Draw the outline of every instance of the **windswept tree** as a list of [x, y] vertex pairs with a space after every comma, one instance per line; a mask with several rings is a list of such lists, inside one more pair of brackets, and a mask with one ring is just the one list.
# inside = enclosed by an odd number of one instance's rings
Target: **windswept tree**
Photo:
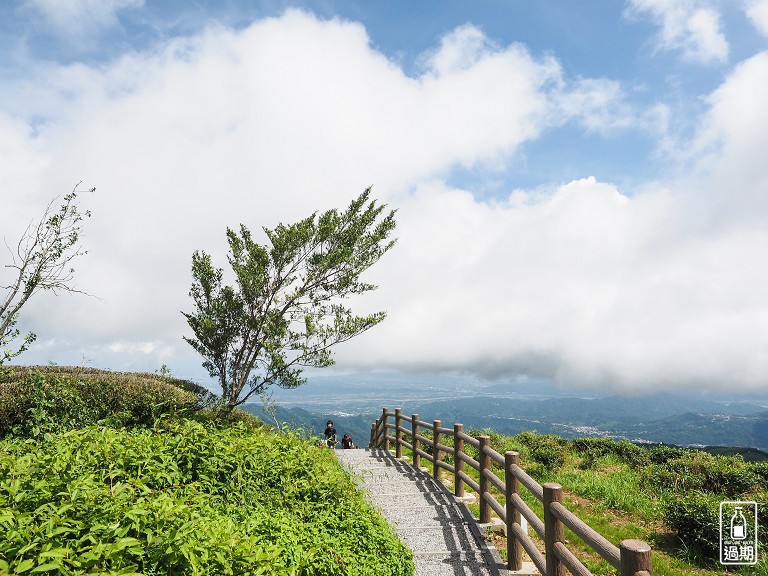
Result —
[[[0, 296], [0, 365], [24, 352], [35, 339], [35, 334], [29, 332], [17, 346], [11, 343], [21, 335], [16, 325], [22, 308], [33, 295], [41, 291], [84, 293], [76, 288], [73, 283], [74, 275], [73, 260], [87, 253], [79, 243], [82, 219], [91, 215], [89, 211], [81, 212], [78, 202], [78, 185], [68, 194], [64, 196], [62, 204], [58, 209], [54, 207], [59, 198], [55, 198], [48, 204], [39, 221], [30, 223], [14, 247], [8, 244], [7, 238], [3, 239], [11, 257], [11, 263], [3, 265], [13, 271], [10, 275], [10, 284], [0, 287], [5, 293]], [[95, 187], [87, 191], [94, 192]]]
[[195, 337], [183, 338], [205, 358], [203, 366], [220, 383], [226, 408], [231, 410], [272, 385], [294, 389], [307, 381], [302, 376], [304, 367], [327, 367], [334, 363], [331, 348], [364, 332], [384, 320], [385, 311], [357, 317], [343, 302], [350, 296], [374, 290], [376, 286], [360, 281], [360, 275], [396, 243], [390, 236], [396, 225], [394, 211], [383, 214], [385, 207], [371, 200], [369, 187], [342, 213], [334, 210], [312, 215], [294, 224], [264, 230], [269, 244], [261, 245], [253, 240], [251, 232], [241, 224], [239, 232], [228, 229], [229, 261], [236, 282], [233, 286], [223, 284], [223, 269], [214, 267], [210, 255], [199, 250], [193, 254], [191, 295], [195, 306], [195, 312], [184, 314]]

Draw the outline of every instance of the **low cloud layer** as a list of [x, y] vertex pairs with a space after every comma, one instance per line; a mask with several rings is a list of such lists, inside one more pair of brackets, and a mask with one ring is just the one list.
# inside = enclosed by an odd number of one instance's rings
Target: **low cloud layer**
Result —
[[32, 77], [0, 89], [25, 94], [12, 110], [0, 111], [0, 151], [13, 161], [0, 166], [0, 185], [10, 201], [0, 217], [4, 237], [14, 239], [54, 193], [65, 193], [81, 178], [98, 192], [82, 200], [93, 213], [82, 240], [89, 253], [77, 266], [78, 285], [100, 298], [43, 295], [25, 309], [23, 323], [41, 338], [23, 361], [94, 364], [115, 369], [155, 370], [164, 362], [181, 375], [202, 376], [199, 361], [180, 337], [190, 333], [179, 310], [188, 310], [191, 252], [203, 248], [225, 265], [225, 228], [243, 223], [256, 230], [332, 207], [342, 208], [371, 183], [378, 198], [398, 209], [398, 244], [369, 274], [380, 289], [360, 303], [363, 309], [388, 309], [387, 322], [338, 350], [339, 367], [353, 369], [460, 370], [491, 378], [524, 374], [554, 378], [563, 384], [628, 390], [693, 387], [730, 390], [764, 388], [768, 371], [768, 235], [766, 231], [768, 167], [761, 157], [768, 141], [768, 53], [740, 63], [707, 100], [707, 109], [692, 138], [663, 143], [688, 168], [679, 175], [629, 191], [589, 175], [531, 190], [506, 190], [492, 199], [447, 183], [451, 170], [481, 171], [491, 180], [508, 168], [526, 144], [563, 125], [578, 126], [594, 134], [642, 129], [664, 109], [633, 110], [617, 81], [603, 78], [568, 78], [554, 56], [536, 57], [521, 45], [498, 46], [475, 27], [465, 25], [445, 35], [421, 60], [421, 73], [409, 77], [400, 65], [372, 47], [362, 25], [292, 11], [237, 31], [221, 26], [100, 66], [42, 66]]

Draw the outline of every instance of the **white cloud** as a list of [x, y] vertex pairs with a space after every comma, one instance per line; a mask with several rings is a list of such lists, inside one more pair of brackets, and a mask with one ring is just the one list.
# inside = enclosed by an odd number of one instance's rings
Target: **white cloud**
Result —
[[605, 133], [628, 128], [638, 123], [630, 106], [626, 103], [622, 88], [619, 82], [612, 80], [587, 78], [578, 80], [567, 86], [557, 99], [562, 118], [573, 119], [590, 131]]
[[429, 370], [438, 366], [493, 377], [524, 373], [555, 378], [563, 383], [631, 390], [676, 387], [718, 388], [726, 382], [735, 389], [763, 387], [768, 360], [768, 308], [763, 297], [768, 289], [768, 270], [758, 264], [768, 246], [768, 235], [758, 227], [709, 233], [686, 224], [697, 198], [695, 192], [674, 194], [659, 188], [631, 198], [623, 195], [614, 187], [589, 178], [565, 184], [548, 196], [515, 194], [508, 204], [479, 202], [469, 193], [435, 184], [422, 187], [401, 212], [401, 243], [376, 272], [374, 280], [381, 285], [378, 304], [389, 308], [390, 316], [376, 331], [341, 351], [343, 363], [374, 364]]
[[[152, 52], [130, 55], [99, 69], [80, 65], [43, 69], [27, 83], [5, 85], [4, 91], [25, 94], [14, 113], [30, 122], [42, 113], [47, 119], [33, 139], [18, 120], [3, 131], [13, 149], [30, 150], [28, 162], [38, 167], [17, 175], [31, 204], [41, 204], [55, 192], [67, 192], [81, 178], [98, 189], [87, 205], [94, 214], [82, 238], [91, 251], [77, 266], [80, 285], [103, 300], [42, 298], [27, 311], [27, 322], [39, 333], [81, 341], [83, 346], [95, 346], [94, 340], [145, 341], [147, 332], [180, 343], [185, 326], [179, 310], [186, 307], [191, 251], [204, 248], [223, 258], [225, 227], [245, 223], [253, 228], [302, 217], [311, 211], [344, 205], [370, 183], [384, 199], [457, 164], [469, 166], [480, 161], [493, 161], [539, 133], [549, 113], [543, 86], [561, 72], [552, 60], [537, 61], [518, 45], [484, 52], [472, 65], [436, 76], [431, 69], [418, 78], [409, 78], [396, 65], [371, 49], [364, 28], [348, 22], [322, 21], [295, 10], [280, 18], [263, 20], [240, 32], [215, 27], [196, 37], [176, 40]], [[38, 212], [15, 204], [0, 220], [30, 220]], [[14, 174], [4, 169], [1, 178], [10, 179]]]
[[[767, 167], [755, 156], [765, 149], [765, 56], [743, 63], [710, 98], [710, 109], [691, 148], [706, 161], [693, 176], [630, 196], [610, 184], [586, 177], [544, 190], [511, 192], [508, 200], [486, 202], [440, 181], [455, 166], [503, 165], [520, 147], [554, 125], [577, 121], [597, 132], [649, 120], [630, 120], [619, 85], [602, 79], [567, 80], [554, 58], [535, 59], [521, 45], [494, 46], [474, 27], [459, 27], [423, 58], [423, 74], [413, 77], [373, 48], [361, 25], [290, 12], [237, 31], [215, 28], [100, 67], [47, 68], [27, 84], [9, 84], [0, 89], [24, 94], [23, 103], [0, 119], [0, 146], [16, 152], [17, 166], [0, 165], [0, 182], [13, 182], [26, 201], [0, 213], [0, 227], [31, 219], [30, 207], [84, 179], [99, 190], [86, 201], [93, 214], [82, 239], [90, 253], [77, 265], [79, 285], [102, 298], [42, 296], [25, 311], [24, 324], [42, 337], [24, 361], [79, 362], [81, 354], [111, 368], [148, 370], [200, 364], [180, 337], [188, 332], [179, 310], [188, 310], [191, 251], [205, 248], [224, 266], [224, 228], [243, 222], [255, 230], [331, 207], [343, 207], [367, 185], [399, 211], [398, 244], [369, 275], [382, 288], [361, 303], [365, 308], [390, 310], [388, 321], [338, 351], [340, 366], [464, 369], [488, 376], [522, 373], [556, 377], [563, 382], [627, 388], [691, 386], [761, 387], [768, 362], [766, 308], [768, 274], [762, 265], [768, 244], [760, 209], [745, 228], [728, 224], [728, 218], [760, 204]], [[27, 127], [43, 113], [47, 120], [34, 132]]]
[[548, 192], [514, 191], [507, 203], [484, 203], [468, 193], [436, 184], [421, 186], [403, 217], [402, 244], [424, 248], [389, 256], [377, 280], [382, 286], [381, 306], [389, 303], [390, 317], [368, 340], [352, 344], [343, 353], [345, 362], [381, 361], [405, 368], [429, 369], [439, 365], [491, 377], [521, 373], [552, 377], [561, 382], [629, 390], [675, 387], [729, 390], [765, 390], [768, 365], [768, 271], [764, 256], [768, 248], [768, 168], [763, 157], [768, 145], [768, 114], [763, 103], [768, 99], [768, 53], [759, 54], [740, 64], [708, 98], [709, 110], [701, 119], [697, 135], [675, 154], [698, 160], [692, 173], [666, 184], [651, 184], [632, 197], [592, 178], [571, 182]]
[[719, 221], [727, 220], [730, 225], [740, 225], [745, 221], [765, 224], [765, 216], [768, 212], [768, 177], [763, 152], [768, 146], [768, 112], [764, 104], [768, 98], [768, 52], [762, 52], [741, 63], [733, 70], [724, 83], [706, 99], [710, 107], [691, 146], [691, 151], [699, 157], [698, 166], [701, 188], [708, 195], [707, 204], [714, 203], [722, 208]]
[[436, 49], [428, 51], [421, 56], [424, 67], [438, 76], [469, 70], [481, 59], [490, 55], [494, 52], [498, 51], [498, 47], [493, 45], [480, 29], [470, 24], [466, 24], [441, 37], [440, 45]]
[[25, 4], [42, 15], [48, 23], [59, 35], [76, 40], [80, 37], [80, 41], [86, 41], [83, 36], [100, 32], [117, 24], [117, 13], [121, 10], [129, 8], [141, 8], [144, 4], [144, 0], [26, 0]]
[[657, 38], [657, 47], [661, 50], [680, 50], [684, 60], [698, 63], [723, 62], [727, 60], [730, 46], [720, 28], [720, 13], [702, 0], [631, 0], [629, 14], [639, 14], [648, 13], [661, 28]]
[[746, 11], [747, 15], [753, 24], [762, 35], [768, 37], [768, 0], [748, 0], [746, 3]]

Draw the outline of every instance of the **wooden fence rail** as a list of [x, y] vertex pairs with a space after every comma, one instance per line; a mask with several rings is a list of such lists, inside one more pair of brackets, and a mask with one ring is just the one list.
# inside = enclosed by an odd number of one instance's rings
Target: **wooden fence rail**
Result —
[[[420, 420], [418, 413], [406, 417], [399, 408], [393, 413], [384, 407], [381, 417], [371, 425], [370, 448], [382, 448], [388, 451], [393, 442], [396, 458], [402, 458], [403, 447], [411, 450], [414, 467], [421, 467], [422, 458], [432, 463], [432, 476], [439, 481], [442, 469], [453, 474], [454, 494], [458, 497], [464, 497], [466, 485], [478, 495], [480, 510], [479, 519], [481, 523], [489, 523], [493, 511], [506, 526], [508, 568], [516, 571], [522, 569], [522, 551], [526, 552], [543, 576], [564, 576], [566, 570], [577, 576], [591, 576], [591, 572], [566, 545], [564, 529], [568, 528], [623, 576], [651, 576], [651, 547], [641, 540], [623, 540], [618, 547], [591, 528], [562, 504], [562, 487], [556, 483], [539, 484], [519, 466], [519, 453], [510, 450], [503, 455], [490, 448], [490, 436], [472, 437], [464, 433], [463, 424], [454, 424], [453, 429], [443, 428], [440, 419], [430, 423]], [[539, 518], [519, 495], [522, 486], [543, 504], [544, 518]], [[523, 517], [544, 543], [544, 554], [540, 551], [521, 524]], [[479, 483], [465, 472], [465, 464], [479, 473]], [[466, 445], [474, 446], [478, 455], [477, 461], [464, 451]], [[492, 471], [492, 462], [504, 469], [504, 479], [500, 478]], [[492, 492], [492, 487], [504, 494], [505, 504], [501, 505]], [[441, 442], [446, 435], [453, 436], [453, 447]], [[431, 430], [431, 438], [418, 434], [421, 429]], [[453, 465], [444, 461], [444, 454], [453, 456]]]

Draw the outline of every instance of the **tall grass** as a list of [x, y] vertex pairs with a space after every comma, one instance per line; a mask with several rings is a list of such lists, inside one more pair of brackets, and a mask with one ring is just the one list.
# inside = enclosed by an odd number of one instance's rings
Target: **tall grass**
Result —
[[[698, 518], [717, 514], [718, 501], [734, 499], [757, 500], [760, 508], [760, 539], [768, 530], [768, 466], [764, 463], [745, 462], [740, 457], [711, 455], [700, 451], [667, 446], [646, 447], [604, 438], [584, 438], [568, 440], [554, 436], [525, 433], [510, 437], [499, 435], [490, 430], [471, 430], [470, 436], [488, 435], [492, 449], [502, 454], [510, 449], [519, 452], [522, 468], [540, 483], [555, 482], [563, 485], [565, 505], [587, 524], [616, 545], [623, 539], [643, 539], [653, 544], [654, 572], [657, 576], [688, 575], [707, 576], [724, 573], [711, 547], [712, 540], [717, 544], [717, 533]], [[613, 571], [573, 534], [567, 531], [568, 544], [595, 574], [609, 574]], [[767, 550], [761, 548], [762, 561], [755, 567], [742, 567], [732, 572], [753, 576], [768, 576]], [[542, 505], [523, 487], [521, 497], [541, 519]], [[477, 480], [480, 474], [466, 466], [465, 471]], [[466, 446], [466, 452], [477, 460], [476, 449]], [[449, 434], [440, 441], [450, 446], [454, 443]], [[476, 503], [469, 506], [474, 515], [479, 515], [479, 507]], [[494, 490], [496, 499], [502, 504], [505, 498]], [[496, 468], [496, 475], [503, 478], [503, 470]], [[450, 473], [442, 472], [444, 478], [451, 482]]]

